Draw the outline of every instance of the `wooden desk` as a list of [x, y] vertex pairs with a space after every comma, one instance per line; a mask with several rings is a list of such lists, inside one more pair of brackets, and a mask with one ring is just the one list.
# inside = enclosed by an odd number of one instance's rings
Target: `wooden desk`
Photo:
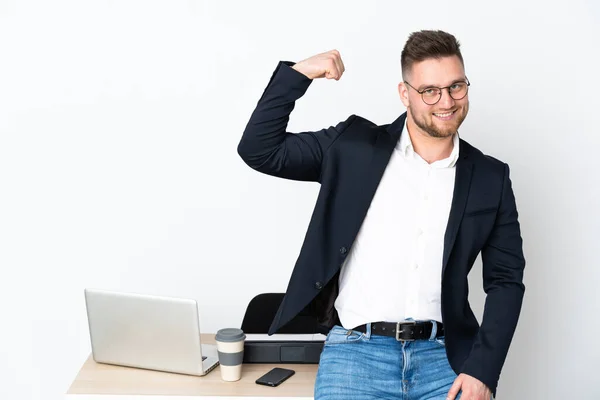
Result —
[[[210, 399], [238, 398], [243, 396], [246, 400], [262, 398], [279, 398], [312, 399], [318, 364], [244, 364], [242, 370], [242, 379], [236, 382], [226, 382], [221, 379], [219, 366], [205, 376], [200, 377], [123, 367], [96, 363], [90, 355], [73, 382], [65, 398], [69, 400], [91, 400], [144, 399], [161, 400], [174, 399], [181, 400], [189, 398]], [[297, 373], [277, 387], [269, 387], [255, 384], [255, 380], [275, 366], [293, 369]], [[202, 334], [202, 343], [214, 344], [214, 334]]]

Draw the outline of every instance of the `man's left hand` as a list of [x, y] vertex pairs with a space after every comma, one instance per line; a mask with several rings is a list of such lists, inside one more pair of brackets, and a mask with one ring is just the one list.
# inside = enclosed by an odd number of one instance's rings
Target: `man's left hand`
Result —
[[459, 400], [491, 400], [491, 391], [484, 383], [469, 375], [461, 373], [455, 380], [447, 395], [447, 400], [454, 400], [461, 389], [463, 391]]

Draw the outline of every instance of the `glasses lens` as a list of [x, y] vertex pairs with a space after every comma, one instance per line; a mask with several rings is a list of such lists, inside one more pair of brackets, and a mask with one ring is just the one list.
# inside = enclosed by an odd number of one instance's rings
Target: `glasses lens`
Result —
[[429, 105], [432, 105], [438, 102], [441, 96], [441, 90], [437, 88], [428, 88], [423, 91], [422, 96], [424, 102]]
[[450, 93], [453, 99], [458, 100], [459, 100], [465, 97], [467, 93], [468, 89], [468, 85], [464, 82], [460, 82], [452, 85], [449, 89], [450, 89]]

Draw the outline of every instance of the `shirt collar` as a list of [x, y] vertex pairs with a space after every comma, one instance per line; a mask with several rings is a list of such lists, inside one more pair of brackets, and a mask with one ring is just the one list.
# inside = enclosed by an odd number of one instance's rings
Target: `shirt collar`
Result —
[[[416, 155], [407, 127], [407, 123], [405, 122], [400, 138], [397, 148], [398, 148], [404, 157], [412, 157]], [[457, 161], [459, 156], [459, 135], [458, 133], [453, 136], [453, 148], [450, 156], [444, 159], [436, 161], [430, 165], [432, 166], [445, 167], [449, 168], [454, 167]]]

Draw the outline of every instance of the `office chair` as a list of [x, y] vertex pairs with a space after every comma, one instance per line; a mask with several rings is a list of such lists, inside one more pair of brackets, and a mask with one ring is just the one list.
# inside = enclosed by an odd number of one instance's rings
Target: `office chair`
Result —
[[[254, 297], [248, 305], [243, 319], [241, 329], [246, 333], [268, 333], [269, 328], [273, 320], [284, 297], [284, 293], [263, 293]], [[309, 314], [307, 311], [303, 310], [294, 318], [288, 323], [276, 332], [278, 333], [311, 334], [319, 332], [316, 330], [317, 324], [316, 318]]]

